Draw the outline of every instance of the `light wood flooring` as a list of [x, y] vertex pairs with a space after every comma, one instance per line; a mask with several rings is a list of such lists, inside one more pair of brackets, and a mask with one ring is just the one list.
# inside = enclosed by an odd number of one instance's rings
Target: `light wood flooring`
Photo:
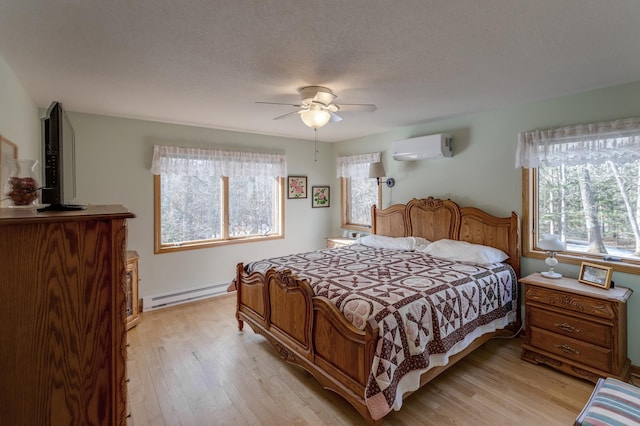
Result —
[[[340, 397], [322, 388], [309, 373], [282, 360], [264, 338], [255, 334], [247, 325], [242, 333], [238, 331], [235, 316], [235, 294], [219, 297], [142, 314], [141, 322], [129, 332], [128, 365], [130, 412], [129, 426], [166, 425], [359, 425], [366, 424], [356, 411]], [[401, 410], [385, 416], [384, 425], [571, 425], [594, 389], [591, 383], [568, 376], [544, 366], [536, 366], [519, 359], [521, 339], [493, 339], [422, 389], [407, 398]]]

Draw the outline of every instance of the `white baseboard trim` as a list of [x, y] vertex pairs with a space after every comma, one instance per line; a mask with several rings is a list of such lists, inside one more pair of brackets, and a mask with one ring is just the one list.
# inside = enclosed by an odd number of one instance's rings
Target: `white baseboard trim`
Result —
[[159, 295], [147, 296], [143, 297], [143, 312], [145, 312], [177, 305], [207, 298], [227, 293], [228, 282], [209, 286], [178, 291]]

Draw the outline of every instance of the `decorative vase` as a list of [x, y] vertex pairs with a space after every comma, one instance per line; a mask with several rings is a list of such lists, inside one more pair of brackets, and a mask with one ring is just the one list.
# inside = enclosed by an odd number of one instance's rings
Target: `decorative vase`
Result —
[[9, 177], [5, 185], [5, 193], [12, 203], [10, 207], [19, 208], [30, 208], [34, 207], [37, 199], [39, 187], [36, 172], [37, 160], [17, 159], [19, 160], [11, 160], [9, 165], [10, 171]]

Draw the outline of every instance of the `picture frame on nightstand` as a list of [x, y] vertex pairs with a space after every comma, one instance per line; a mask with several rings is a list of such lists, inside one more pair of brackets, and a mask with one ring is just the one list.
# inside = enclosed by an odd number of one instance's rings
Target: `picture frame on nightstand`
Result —
[[611, 285], [611, 279], [613, 268], [589, 262], [582, 262], [578, 279], [579, 282], [591, 285], [605, 289], [609, 289]]

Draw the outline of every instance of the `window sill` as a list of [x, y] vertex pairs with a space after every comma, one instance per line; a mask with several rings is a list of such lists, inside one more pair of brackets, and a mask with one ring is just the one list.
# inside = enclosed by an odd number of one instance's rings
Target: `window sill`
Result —
[[[620, 272], [634, 274], [640, 274], [640, 262], [635, 262], [627, 260], [617, 261], [605, 261], [602, 256], [583, 254], [558, 253], [556, 257], [560, 263], [573, 264], [580, 266], [582, 262], [593, 262], [613, 268], [615, 272]], [[523, 257], [545, 260], [547, 256], [545, 251], [531, 250], [523, 252]]]
[[340, 228], [352, 231], [357, 231], [361, 232], [370, 233], [372, 232], [371, 227], [372, 226], [362, 225], [346, 224], [342, 224]]
[[246, 243], [261, 242], [270, 240], [283, 239], [284, 235], [277, 235], [262, 236], [240, 237], [227, 240], [206, 241], [185, 243], [173, 245], [163, 245], [159, 247], [155, 247], [154, 253], [158, 254], [190, 250], [209, 248], [229, 245], [234, 244], [241, 244]]

